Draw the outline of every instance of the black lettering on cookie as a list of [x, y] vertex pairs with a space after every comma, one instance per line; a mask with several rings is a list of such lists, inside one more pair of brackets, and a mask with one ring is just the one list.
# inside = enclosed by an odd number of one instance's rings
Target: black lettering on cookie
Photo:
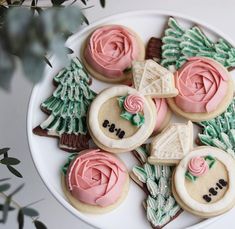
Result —
[[203, 199], [207, 202], [209, 203], [211, 200], [211, 198], [207, 195], [203, 195]]
[[116, 132], [116, 136], [118, 136], [121, 140], [125, 135], [125, 131], [120, 129], [119, 127], [118, 129], [114, 123], [110, 123], [109, 120], [106, 119], [106, 121], [105, 119], [102, 125], [104, 128], [110, 128], [108, 129], [110, 133], [112, 133]]
[[205, 201], [209, 203], [212, 199], [211, 196], [215, 196], [219, 193], [217, 192], [222, 189], [228, 185], [228, 182], [223, 179], [218, 179], [220, 180], [216, 183], [216, 187], [214, 188], [215, 187], [211, 187], [208, 191], [210, 192], [206, 195], [202, 195], [204, 196], [202, 197]]

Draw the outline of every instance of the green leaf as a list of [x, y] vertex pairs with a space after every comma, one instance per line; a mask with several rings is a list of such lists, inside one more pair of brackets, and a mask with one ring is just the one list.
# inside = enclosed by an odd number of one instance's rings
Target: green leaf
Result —
[[81, 0], [81, 2], [85, 5], [87, 5], [86, 0]]
[[34, 224], [36, 228], [37, 229], [47, 229], [46, 225], [40, 221], [39, 220], [35, 220], [34, 223]]
[[79, 7], [75, 6], [68, 6], [58, 11], [57, 16], [56, 24], [58, 30], [66, 34], [71, 34], [77, 32], [81, 24], [82, 20], [82, 14]]
[[104, 9], [105, 6], [105, 2], [106, 4], [105, 0], [100, 0], [100, 4]]
[[138, 113], [134, 115], [133, 115], [131, 120], [132, 124], [138, 127], [142, 126], [143, 125], [145, 120], [143, 115], [142, 115]]
[[73, 54], [74, 52], [71, 48], [67, 47], [65, 47], [67, 50], [68, 55], [69, 54]]
[[23, 209], [22, 207], [23, 214], [31, 217], [35, 217], [39, 216], [39, 215], [38, 211], [32, 208], [24, 207]]
[[82, 16], [82, 20], [85, 24], [89, 25], [89, 21], [88, 20], [84, 14], [82, 14], [81, 18]]
[[194, 181], [198, 178], [194, 176], [189, 172], [188, 171], [185, 173], [185, 177], [190, 181]]
[[[12, 211], [16, 209], [15, 208], [10, 206], [9, 205], [8, 211]], [[3, 211], [4, 209], [4, 205], [2, 204], [0, 204], [0, 211]]]
[[124, 111], [120, 114], [120, 118], [121, 117], [129, 121], [132, 120], [133, 115], [126, 111]]
[[3, 48], [1, 42], [1, 38], [0, 40], [0, 88], [7, 90], [9, 90], [10, 86], [10, 83], [13, 75], [15, 64], [13, 57]]
[[123, 104], [126, 97], [127, 96], [120, 96], [122, 97], [118, 97], [118, 99], [119, 107], [123, 109]]
[[54, 6], [58, 6], [62, 5], [65, 1], [68, 1], [66, 0], [51, 0], [51, 2], [53, 5]]
[[215, 163], [217, 161], [215, 160], [211, 160], [209, 164], [209, 168], [211, 169]]
[[64, 41], [63, 37], [59, 36], [55, 36], [51, 42], [50, 47], [51, 51], [58, 57], [60, 62], [65, 66], [69, 65], [69, 61], [67, 49], [66, 50], [64, 43], [65, 45], [65, 39]]
[[208, 154], [205, 158], [205, 160], [215, 160], [215, 158], [209, 155]]
[[39, 82], [42, 78], [45, 66], [45, 64], [44, 57], [38, 56], [31, 52], [28, 52], [23, 55], [21, 60], [22, 60], [23, 69], [26, 77], [32, 82], [35, 83]]
[[44, 56], [44, 60], [48, 66], [49, 65], [52, 69], [52, 65], [46, 56]]
[[19, 229], [23, 229], [24, 225], [24, 215], [22, 209], [20, 209], [18, 213], [17, 220], [18, 221]]
[[8, 170], [13, 174], [18, 177], [21, 178], [23, 177], [21, 173], [13, 167], [9, 165], [7, 165]]
[[0, 149], [0, 155], [7, 153], [10, 149], [11, 148], [4, 148]]
[[12, 197], [8, 196], [5, 201], [3, 208], [3, 213], [2, 222], [5, 223], [7, 219], [8, 215], [8, 213], [10, 206], [11, 198]]
[[11, 197], [20, 191], [24, 186], [24, 184], [22, 184], [12, 192], [9, 196], [10, 197]]
[[9, 183], [5, 183], [5, 184], [0, 185], [0, 192], [4, 192], [8, 190], [10, 188], [10, 184]]
[[20, 160], [16, 159], [18, 158], [9, 157], [5, 157], [7, 158], [2, 158], [4, 159], [0, 160], [0, 164], [1, 163], [5, 165], [16, 165], [20, 163]]

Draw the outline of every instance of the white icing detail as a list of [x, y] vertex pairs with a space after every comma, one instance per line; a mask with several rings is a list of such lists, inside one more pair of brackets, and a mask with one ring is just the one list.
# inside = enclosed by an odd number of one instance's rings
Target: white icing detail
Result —
[[[156, 115], [146, 97], [145, 97], [139, 93], [133, 88], [126, 86], [115, 86], [104, 90], [95, 98], [90, 107], [89, 116], [89, 127], [94, 137], [103, 145], [110, 148], [125, 149], [129, 149], [135, 147], [137, 147], [143, 143], [149, 136], [149, 131], [145, 131], [153, 128], [156, 121]], [[145, 119], [144, 123], [138, 130], [135, 134], [130, 137], [121, 139], [113, 139], [108, 137], [104, 133], [100, 128], [100, 126], [98, 118], [100, 109], [103, 104], [108, 100], [114, 97], [119, 96], [124, 96], [128, 94], [137, 94], [143, 98], [144, 102], [144, 107], [143, 111]]]
[[169, 71], [154, 61], [152, 60], [147, 60], [143, 61], [134, 61], [132, 67], [133, 71], [133, 75], [134, 85], [136, 89], [144, 95], [148, 95], [152, 97], [157, 97], [161, 98], [168, 97], [174, 97], [178, 94], [178, 90], [175, 87], [174, 79], [174, 75]]
[[[213, 147], [202, 146], [196, 148], [187, 155], [179, 164], [176, 169], [174, 179], [175, 190], [179, 197], [184, 203], [186, 205], [193, 210], [203, 213], [211, 213], [222, 212], [235, 201], [235, 162], [233, 158], [227, 153], [220, 149]], [[196, 156], [203, 157], [208, 155], [212, 156], [222, 163], [223, 163], [227, 170], [228, 174], [228, 188], [223, 198], [218, 201], [214, 203], [206, 204], [200, 203], [198, 202], [190, 196], [185, 186], [185, 174], [188, 168], [188, 164], [191, 159]]]
[[160, 160], [180, 160], [192, 149], [193, 145], [193, 125], [191, 121], [190, 120], [187, 124], [181, 123], [173, 123], [165, 129], [162, 133], [158, 135], [152, 140], [151, 147], [151, 159]]

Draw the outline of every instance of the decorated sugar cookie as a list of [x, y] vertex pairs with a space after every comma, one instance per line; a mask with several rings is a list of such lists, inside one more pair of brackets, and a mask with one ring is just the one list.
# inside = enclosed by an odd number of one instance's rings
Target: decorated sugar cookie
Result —
[[148, 159], [149, 163], [154, 164], [164, 164], [171, 165], [178, 164], [181, 159], [193, 148], [193, 125], [190, 121], [186, 124], [182, 123], [173, 123], [171, 124], [152, 140], [151, 145], [151, 155]]
[[146, 97], [135, 89], [127, 86], [115, 86], [104, 90], [98, 95], [90, 106], [88, 124], [91, 136], [96, 144], [101, 148], [107, 151], [117, 153], [122, 152], [126, 152], [137, 147], [143, 143], [152, 133], [156, 123], [156, 114], [154, 104], [150, 97]]
[[235, 67], [235, 60], [234, 62], [235, 54], [235, 48], [225, 40], [221, 38], [215, 43], [207, 36], [203, 32], [198, 26], [194, 26], [189, 29], [184, 28], [179, 24], [175, 18], [170, 17], [168, 21], [168, 26], [162, 39], [162, 59], [161, 64], [165, 67], [174, 71], [182, 66], [187, 60], [187, 59], [195, 56], [199, 56], [211, 58], [221, 63], [225, 67], [230, 70]]
[[[157, 117], [155, 104], [151, 98], [157, 95], [174, 96], [176, 91], [174, 87], [174, 79], [167, 69], [165, 70], [159, 65], [153, 61], [154, 68], [152, 70], [152, 60], [148, 60], [147, 62], [138, 62], [133, 64], [133, 70], [134, 84], [135, 88], [124, 86], [119, 86], [111, 87], [102, 91], [95, 99], [90, 106], [88, 124], [89, 131], [94, 142], [101, 148], [109, 152], [117, 153], [131, 151], [144, 143], [152, 133], [155, 127]], [[147, 63], [143, 68], [140, 66], [140, 73], [138, 69], [137, 65], [145, 65]]]
[[132, 75], [131, 70], [132, 61], [139, 60], [144, 60], [145, 54], [145, 48], [144, 44], [136, 33], [130, 29], [124, 26], [118, 25], [106, 25], [96, 29], [87, 39], [84, 45], [82, 53], [83, 61], [86, 67], [91, 74], [91, 75], [100, 80], [111, 83], [130, 83]]
[[202, 128], [202, 133], [198, 133], [198, 139], [200, 142], [200, 144], [212, 146], [217, 147], [227, 152], [233, 156], [234, 158], [235, 156], [235, 98], [233, 98], [233, 100], [225, 112], [213, 119], [207, 121], [201, 122], [199, 124]]
[[172, 99], [168, 99], [168, 103], [172, 110], [176, 113], [188, 119], [196, 122], [208, 120], [213, 118], [219, 115], [224, 112], [231, 102], [233, 97], [233, 84], [232, 79], [230, 75], [226, 69], [218, 62], [212, 59], [203, 57], [194, 57], [189, 59], [175, 74], [175, 83], [177, 90], [178, 88], [179, 93], [176, 97]]
[[207, 218], [219, 215], [231, 209], [235, 204], [235, 160], [227, 153], [217, 148], [204, 146], [205, 147], [198, 147], [192, 150], [178, 165], [173, 176], [173, 194], [180, 206], [191, 213], [204, 218]]
[[135, 88], [140, 92], [144, 93], [146, 95], [153, 97], [161, 98], [174, 97], [178, 94], [178, 90], [175, 87], [175, 83], [173, 74], [169, 71], [155, 62], [155, 61], [149, 59], [149, 60], [133, 62], [133, 68], [132, 66], [133, 74], [133, 79]]
[[54, 82], [57, 86], [57, 87], [53, 94], [41, 104], [41, 109], [50, 116], [38, 126], [33, 129], [34, 133], [41, 136], [59, 137], [59, 147], [64, 150], [69, 151], [76, 151], [88, 148], [88, 142], [90, 138], [87, 130], [86, 119], [88, 108], [90, 104], [96, 95], [89, 87], [91, 80], [88, 75], [79, 59], [75, 57], [71, 62], [70, 66], [61, 70], [58, 74], [54, 76]]
[[172, 167], [167, 166], [163, 165], [150, 165], [147, 161], [149, 154], [148, 146], [143, 146], [136, 148], [133, 152], [134, 156], [138, 159], [141, 165], [137, 165], [132, 168], [131, 177], [145, 192], [148, 197], [144, 200], [143, 205], [146, 211], [146, 215], [147, 219], [151, 224], [153, 228], [158, 229], [163, 228], [167, 224], [176, 218], [182, 211], [182, 210], [177, 203], [174, 198], [171, 191], [171, 187]]
[[171, 113], [170, 109], [169, 109], [167, 104], [166, 99], [162, 98], [162, 99], [157, 98], [153, 99], [154, 102], [156, 107], [157, 119], [153, 134], [156, 134], [160, 132], [169, 124], [171, 117]]
[[74, 207], [83, 212], [92, 213], [104, 213], [112, 210], [122, 203], [128, 193], [129, 185], [129, 177], [128, 172], [124, 164], [116, 157], [106, 152], [104, 152], [98, 149], [90, 149], [79, 152], [80, 155], [74, 154], [69, 157], [68, 162], [63, 166], [62, 183], [63, 189], [66, 196]]

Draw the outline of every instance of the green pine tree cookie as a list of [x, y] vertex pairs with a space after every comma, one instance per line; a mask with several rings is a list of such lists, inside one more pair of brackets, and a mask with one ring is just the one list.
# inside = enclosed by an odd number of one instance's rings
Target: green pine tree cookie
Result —
[[91, 81], [86, 71], [78, 58], [74, 58], [71, 62], [69, 66], [61, 70], [53, 79], [57, 86], [56, 90], [53, 92], [52, 96], [45, 100], [41, 105], [42, 110], [49, 114], [48, 118], [33, 130], [35, 134], [46, 136], [60, 137], [59, 147], [67, 151], [76, 151], [88, 148], [88, 140], [90, 139], [87, 128], [86, 121], [86, 117], [90, 103], [91, 103], [96, 95], [89, 87]]
[[232, 102], [229, 106], [225, 112], [215, 118], [208, 121], [204, 121], [199, 123], [199, 124], [203, 129], [202, 133], [199, 133], [198, 136], [199, 139], [202, 144], [217, 147], [225, 151], [226, 151], [233, 156], [235, 156], [235, 97]]
[[133, 167], [132, 171], [134, 175], [138, 180], [133, 179], [136, 183], [142, 182], [144, 190], [146, 187], [148, 195], [146, 199], [143, 204], [146, 210], [147, 219], [151, 224], [153, 228], [161, 228], [178, 216], [182, 210], [176, 202], [171, 192], [171, 187], [172, 167], [168, 166], [160, 165], [152, 165], [147, 162], [147, 160], [149, 153], [145, 145], [137, 148], [134, 152], [134, 154], [142, 164], [139, 166], [137, 165]]
[[224, 67], [228, 68], [235, 67], [235, 48], [230, 44], [222, 38], [221, 38], [215, 43], [210, 40], [202, 31], [199, 27], [195, 26], [189, 29], [183, 28], [174, 18], [170, 17], [168, 21], [168, 27], [165, 31], [164, 35], [162, 39], [163, 44], [162, 47], [162, 59], [161, 64], [165, 67], [169, 69], [177, 69], [181, 67], [185, 63], [186, 59], [191, 57], [198, 56], [208, 57], [213, 59], [221, 63]]

